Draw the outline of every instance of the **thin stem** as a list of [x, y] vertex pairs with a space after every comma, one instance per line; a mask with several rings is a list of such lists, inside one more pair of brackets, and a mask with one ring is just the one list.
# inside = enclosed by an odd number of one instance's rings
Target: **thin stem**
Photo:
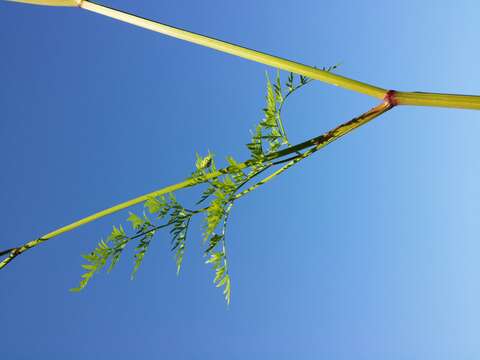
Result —
[[225, 270], [228, 275], [228, 270], [226, 244], [226, 233], [227, 225], [230, 213], [233, 203], [234, 202], [230, 202], [230, 203], [225, 210], [225, 214], [223, 223], [222, 228], [222, 247], [224, 262]]
[[[183, 245], [183, 248], [181, 248], [178, 250], [177, 251], [176, 261], [177, 269], [177, 276], [179, 276], [181, 267], [183, 260], [183, 256], [185, 249], [185, 241], [187, 238], [190, 222], [193, 215], [194, 214], [191, 214], [186, 222], [185, 228], [184, 239], [183, 244], [180, 244], [177, 246], [181, 246]], [[180, 249], [181, 259], [179, 263], [178, 252]], [[174, 250], [173, 248], [172, 251]]]
[[290, 141], [289, 140], [283, 124], [282, 120], [280, 116], [280, 113], [278, 113], [274, 116], [276, 117], [277, 124], [279, 128], [281, 134], [287, 145], [290, 145]]
[[225, 298], [227, 302], [228, 306], [230, 302], [230, 276], [229, 272], [228, 259], [226, 241], [226, 234], [227, 224], [233, 203], [232, 201], [227, 207], [225, 211], [225, 215], [222, 230], [222, 240], [223, 264], [225, 271], [224, 276], [228, 278], [227, 279], [228, 283], [226, 283], [226, 287], [224, 291]]
[[235, 195], [234, 200], [236, 200], [244, 196], [249, 193], [271, 180], [275, 177], [288, 169], [300, 161], [306, 158], [314, 153], [320, 149], [316, 147], [311, 148], [301, 155], [294, 156], [296, 157], [290, 161], [285, 165], [268, 176], [245, 190]]
[[254, 178], [270, 168], [271, 166], [275, 165], [274, 163], [271, 163], [267, 164], [263, 167], [257, 171], [253, 174], [248, 176], [245, 180], [238, 185], [233, 192], [234, 193], [235, 193], [239, 190], [246, 184]]
[[303, 155], [302, 153], [298, 152], [297, 154], [291, 157], [277, 161], [272, 163], [272, 165], [279, 165], [293, 160]]
[[[281, 116], [282, 114], [282, 110], [285, 103], [289, 96], [297, 90], [306, 85], [312, 81], [312, 79], [307, 79], [304, 83], [303, 80], [300, 84], [292, 88], [287, 92], [285, 96], [282, 96], [282, 100], [279, 105], [277, 113], [277, 120], [284, 138], [285, 139], [287, 144], [290, 146], [290, 143], [287, 136], [283, 123]], [[278, 74], [277, 77], [279, 76]]]
[[[68, 232], [81, 226], [145, 201], [153, 197], [159, 196], [170, 193], [202, 183], [230, 172], [231, 167], [227, 167], [205, 175], [200, 180], [196, 179], [189, 179], [146, 194], [101, 211], [86, 217], [68, 225], [55, 230], [41, 237], [27, 243], [10, 251], [8, 256], [4, 260], [0, 262], [0, 269], [4, 268], [10, 262], [19, 255], [30, 249], [39, 245], [44, 242], [64, 233]], [[310, 147], [314, 145], [321, 148], [348, 133], [354, 129], [359, 127], [395, 106], [390, 103], [384, 102], [362, 115], [338, 126], [325, 134], [302, 143], [266, 156], [264, 160], [265, 163], [270, 161]], [[236, 169], [244, 169], [256, 163], [254, 160], [248, 160], [242, 163], [237, 164]]]
[[162, 228], [168, 227], [169, 226], [173, 224], [169, 222], [169, 223], [164, 224], [156, 226], [151, 225], [153, 226], [151, 228], [136, 234], [130, 237], [129, 236], [129, 241], [133, 240], [148, 234], [152, 232], [154, 232]]
[[304, 86], [308, 84], [312, 81], [312, 79], [308, 79], [306, 82], [302, 83], [301, 83], [290, 90], [289, 90], [283, 98], [283, 102], [280, 104], [278, 112], [279, 112], [280, 115], [283, 108], [283, 106], [289, 96], [297, 90]]

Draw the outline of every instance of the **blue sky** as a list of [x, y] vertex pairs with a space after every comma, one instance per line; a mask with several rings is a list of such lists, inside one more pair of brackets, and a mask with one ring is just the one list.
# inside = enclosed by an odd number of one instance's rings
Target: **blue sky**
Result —
[[[480, 210], [479, 113], [475, 111], [404, 107], [394, 110], [330, 146], [234, 205], [229, 227], [229, 248], [232, 282], [232, 305], [227, 309], [220, 292], [212, 284], [212, 270], [203, 264], [200, 222], [194, 222], [182, 272], [177, 279], [166, 233], [153, 244], [134, 282], [129, 279], [132, 263], [128, 252], [113, 273], [99, 275], [82, 294], [67, 292], [79, 280], [83, 254], [127, 216], [124, 212], [70, 232], [22, 256], [0, 273], [1, 346], [4, 359], [81, 359], [88, 358], [245, 359], [386, 359], [478, 359], [480, 318], [480, 231], [478, 227]], [[213, 151], [220, 160], [230, 154], [239, 159], [246, 157], [249, 131], [263, 114], [265, 73], [268, 67], [139, 29], [77, 9], [38, 7], [1, 1], [0, 6], [0, 125], [2, 249], [17, 245], [98, 210], [181, 180], [191, 172], [196, 152]], [[478, 5], [476, 1], [334, 1], [191, 1], [159, 2], [112, 0], [107, 5], [315, 66], [343, 63], [337, 72], [390, 89], [479, 94], [480, 77], [478, 70]], [[291, 141], [300, 141], [323, 132], [377, 104], [374, 99], [315, 82], [290, 100], [285, 109], [285, 120]], [[196, 194], [187, 190], [177, 196], [188, 203]]]

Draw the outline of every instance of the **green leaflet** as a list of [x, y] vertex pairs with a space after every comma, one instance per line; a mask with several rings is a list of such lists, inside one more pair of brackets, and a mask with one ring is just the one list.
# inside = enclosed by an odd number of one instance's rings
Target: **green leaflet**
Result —
[[205, 201], [206, 200], [215, 193], [216, 189], [215, 186], [208, 186], [203, 192], [200, 199], [196, 202], [196, 205], [198, 205]]
[[[253, 160], [262, 161], [266, 155], [277, 151], [284, 145], [290, 146], [289, 141], [283, 123], [281, 115], [283, 106], [287, 98], [293, 93], [311, 81], [309, 78], [302, 76], [297, 77], [290, 73], [285, 84], [286, 89], [282, 88], [279, 71], [277, 73], [274, 84], [272, 84], [267, 73], [267, 84], [266, 107], [263, 109], [264, 117], [255, 128], [252, 134], [251, 141], [246, 145], [250, 152]], [[333, 69], [337, 67], [330, 67]]]
[[101, 241], [97, 246], [92, 253], [82, 256], [89, 262], [81, 267], [89, 271], [83, 275], [79, 287], [72, 289], [72, 291], [79, 291], [85, 288], [92, 276], [100, 271], [107, 263], [109, 259], [111, 262], [107, 272], [111, 271], [118, 262], [123, 251], [128, 244], [132, 241], [138, 242], [135, 248], [134, 261], [134, 266], [131, 277], [134, 278], [139, 268], [142, 263], [157, 230], [164, 227], [171, 227], [172, 241], [172, 251], [175, 250], [175, 255], [178, 273], [183, 259], [187, 230], [191, 214], [178, 203], [172, 193], [169, 197], [161, 197], [151, 198], [146, 201], [144, 205], [150, 214], [160, 220], [169, 215], [169, 221], [165, 224], [156, 224], [144, 213], [142, 218], [131, 211], [127, 219], [131, 224], [134, 234], [128, 236], [121, 225], [117, 227], [114, 226], [111, 234], [107, 237], [107, 241]]
[[227, 199], [222, 191], [216, 191], [215, 197], [211, 202], [206, 212], [204, 231], [203, 236], [204, 242], [208, 240], [222, 220], [225, 214], [224, 208], [226, 204]]
[[225, 252], [221, 251], [222, 252], [216, 252], [211, 254], [209, 259], [206, 262], [206, 264], [211, 264], [215, 272], [215, 276], [213, 281], [217, 288], [219, 287], [223, 287], [223, 293], [225, 297], [227, 304], [229, 304], [231, 299], [231, 286], [230, 277], [228, 273], [228, 264], [227, 264]]
[[112, 232], [108, 238], [107, 237], [107, 242], [112, 244], [111, 255], [110, 253], [111, 259], [111, 263], [109, 269], [108, 267], [108, 272], [110, 272], [118, 262], [123, 251], [130, 239], [126, 234], [121, 224], [118, 228], [114, 226]]
[[184, 255], [188, 229], [190, 221], [192, 214], [181, 206], [179, 203], [175, 203], [169, 222], [172, 226], [170, 232], [172, 237], [171, 244], [171, 250], [175, 251], [175, 255], [177, 270], [177, 275], [179, 274], [183, 260]]
[[137, 215], [131, 212], [129, 212], [129, 216], [127, 219], [131, 224], [134, 230], [138, 230], [142, 228], [144, 224], [144, 220], [142, 219]]
[[207, 249], [205, 251], [206, 254], [210, 253], [218, 244], [221, 240], [223, 240], [224, 235], [213, 234], [210, 239]]
[[141, 239], [140, 237], [139, 243], [136, 247], [135, 250], [136, 252], [134, 256], [134, 261], [135, 261], [133, 270], [131, 276], [132, 279], [134, 279], [137, 272], [139, 268], [143, 261], [145, 255], [150, 245], [152, 239], [155, 233], [154, 231], [153, 231], [146, 234]]
[[82, 256], [86, 261], [87, 259], [87, 264], [82, 265], [82, 269], [83, 268], [88, 271], [81, 276], [81, 280], [78, 287], [69, 289], [71, 291], [76, 292], [80, 291], [86, 287], [92, 277], [98, 272], [103, 269], [113, 252], [113, 250], [105, 241], [101, 240], [96, 247], [90, 254], [86, 254]]
[[155, 215], [160, 219], [166, 216], [170, 208], [169, 207], [165, 196], [159, 196], [161, 197], [156, 197], [148, 199], [144, 204], [145, 208], [148, 209], [149, 213], [153, 215]]

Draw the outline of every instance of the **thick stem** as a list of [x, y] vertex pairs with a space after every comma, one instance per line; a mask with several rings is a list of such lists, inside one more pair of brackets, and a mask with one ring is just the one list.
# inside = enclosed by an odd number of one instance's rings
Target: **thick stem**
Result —
[[[280, 69], [298, 74], [363, 94], [382, 99], [389, 93], [386, 89], [362, 82], [309, 66], [223, 41], [150, 20], [89, 1], [85, 0], [11, 0], [23, 2], [46, 5], [77, 6], [84, 9], [162, 34], [183, 40], [264, 64]], [[415, 92], [396, 92], [397, 105], [407, 105], [471, 109], [480, 110], [480, 96]]]
[[81, 8], [109, 17], [162, 34], [183, 40], [230, 54], [277, 68], [305, 76], [347, 89], [382, 99], [388, 90], [365, 83], [292, 61], [243, 47], [230, 43], [157, 22], [150, 20], [89, 1], [84, 0], [80, 5]]
[[[89, 1], [83, 0], [78, 7], [159, 33], [237, 56], [273, 67], [305, 76], [333, 85], [381, 99], [387, 95], [388, 90], [377, 86], [355, 80], [316, 68], [254, 50], [171, 26], [143, 18]], [[410, 92], [396, 92], [397, 105], [408, 105], [455, 108], [470, 109], [480, 109], [480, 96]]]
[[414, 92], [396, 92], [394, 97], [397, 105], [427, 106], [432, 107], [442, 107], [464, 109], [480, 110], [480, 97], [472, 95], [445, 94], [437, 93]]

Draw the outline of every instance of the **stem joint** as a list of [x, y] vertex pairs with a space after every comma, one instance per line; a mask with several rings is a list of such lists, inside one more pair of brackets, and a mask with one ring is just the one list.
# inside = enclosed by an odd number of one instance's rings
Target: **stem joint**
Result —
[[392, 107], [398, 105], [398, 101], [396, 98], [397, 91], [393, 90], [388, 90], [384, 97], [384, 102]]

